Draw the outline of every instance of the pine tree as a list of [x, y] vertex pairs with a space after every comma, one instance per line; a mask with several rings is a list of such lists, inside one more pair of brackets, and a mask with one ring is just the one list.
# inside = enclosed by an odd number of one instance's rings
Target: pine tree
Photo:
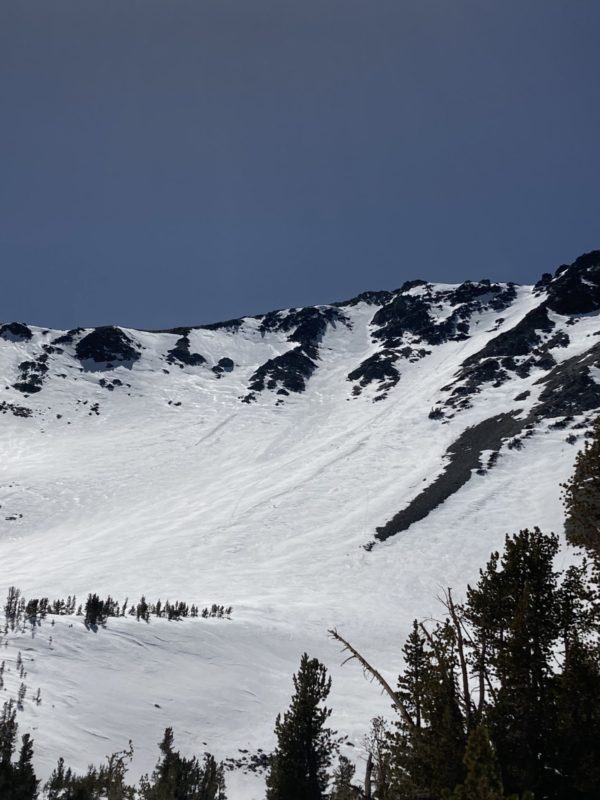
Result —
[[46, 800], [137, 800], [137, 794], [134, 788], [125, 783], [125, 778], [128, 764], [133, 756], [133, 749], [130, 742], [129, 749], [107, 756], [107, 763], [97, 767], [90, 765], [85, 775], [75, 775], [70, 768], [65, 770], [64, 761], [61, 757], [56, 767], [44, 788]]
[[20, 591], [12, 585], [8, 590], [7, 596], [4, 608], [6, 627], [14, 630], [19, 621], [19, 613]]
[[566, 514], [565, 531], [567, 538], [571, 544], [588, 548], [596, 557], [600, 559], [600, 417], [594, 424], [592, 438], [579, 453], [576, 459], [574, 474], [563, 486], [563, 502]]
[[202, 775], [200, 789], [199, 800], [226, 800], [226, 791], [223, 765], [218, 763], [210, 753], [206, 753], [202, 766]]
[[396, 732], [390, 739], [391, 761], [391, 778], [388, 793], [391, 798], [412, 796], [437, 797], [452, 790], [464, 777], [463, 761], [467, 727], [458, 690], [458, 666], [455, 635], [452, 626], [447, 622], [429, 631], [415, 622], [404, 648], [405, 670], [399, 677], [397, 695], [407, 712], [410, 723], [402, 716], [396, 721]]
[[25, 734], [22, 738], [22, 744], [18, 762], [15, 771], [15, 788], [13, 796], [15, 800], [36, 800], [38, 794], [37, 790], [39, 782], [36, 778], [32, 762], [33, 760], [33, 743], [29, 734]]
[[17, 728], [16, 717], [16, 709], [12, 700], [4, 703], [0, 717], [0, 798], [9, 798], [14, 785], [14, 767], [12, 762], [12, 758], [16, 745]]
[[556, 535], [544, 535], [536, 528], [506, 538], [502, 558], [496, 552], [481, 575], [478, 585], [468, 591], [467, 616], [473, 629], [473, 638], [480, 653], [485, 651], [487, 681], [495, 686], [494, 701], [487, 714], [489, 729], [504, 768], [504, 780], [508, 792], [541, 791], [543, 780], [551, 780], [551, 765], [545, 761], [548, 751], [546, 740], [551, 727], [549, 698], [554, 670], [554, 650], [560, 634], [561, 594], [553, 562], [559, 547]]
[[21, 683], [18, 691], [17, 700], [17, 710], [22, 711], [24, 707], [24, 702], [26, 694], [27, 688], [25, 683]]
[[92, 594], [89, 594], [85, 606], [85, 625], [94, 628], [99, 624], [103, 624], [106, 619], [105, 608], [105, 604], [96, 593]]
[[64, 758], [60, 757], [57, 764], [44, 788], [48, 800], [59, 800], [70, 775], [70, 769], [67, 774], [65, 769]]
[[299, 672], [293, 677], [295, 691], [290, 706], [283, 716], [279, 715], [276, 720], [275, 731], [277, 738], [277, 747], [271, 758], [270, 770], [267, 779], [267, 800], [321, 800], [325, 799], [328, 780], [328, 769], [331, 762], [333, 747], [331, 730], [325, 726], [331, 711], [322, 705], [328, 697], [331, 686], [331, 679], [327, 677], [326, 668], [316, 659], [310, 659], [306, 653], [301, 657]]
[[142, 596], [141, 599], [136, 608], [136, 618], [138, 621], [142, 619], [147, 622], [149, 622], [149, 607], [144, 596]]
[[554, 685], [552, 703], [554, 711], [552, 718], [553, 723], [549, 739], [550, 752], [549, 760], [553, 768], [553, 780], [556, 790], [562, 797], [588, 799], [600, 797], [600, 760], [599, 756], [600, 728], [600, 654], [597, 644], [578, 640], [570, 645], [562, 672], [558, 675]]
[[359, 795], [359, 790], [352, 783], [355, 771], [355, 767], [347, 757], [340, 755], [338, 765], [333, 774], [333, 789], [330, 796], [330, 800], [355, 800]]
[[428, 657], [425, 646], [425, 637], [420, 628], [418, 622], [414, 620], [412, 629], [403, 648], [405, 668], [398, 680], [398, 694], [403, 701], [417, 728], [421, 728], [423, 723], [423, 708], [426, 676], [430, 659]]
[[456, 788], [452, 796], [452, 800], [502, 800], [503, 796], [498, 762], [486, 728], [482, 725], [473, 729], [468, 739], [464, 760], [466, 775], [464, 783]]
[[5, 800], [36, 800], [38, 783], [34, 771], [32, 763], [33, 755], [33, 744], [29, 733], [23, 736], [18, 760], [15, 764], [12, 759], [16, 747], [17, 735], [16, 710], [14, 704], [10, 701], [4, 704], [0, 720], [0, 799]]
[[145, 776], [141, 779], [139, 795], [140, 800], [226, 800], [224, 773], [222, 765], [217, 763], [212, 755], [206, 754], [202, 766], [195, 757], [187, 759], [174, 749], [174, 738], [172, 728], [167, 728], [159, 747], [161, 756], [151, 777]]

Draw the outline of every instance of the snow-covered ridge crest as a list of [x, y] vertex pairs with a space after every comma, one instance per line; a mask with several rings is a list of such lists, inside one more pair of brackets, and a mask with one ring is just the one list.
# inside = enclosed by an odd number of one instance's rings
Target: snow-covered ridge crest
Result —
[[[600, 408], [600, 390], [594, 377], [600, 365], [598, 310], [600, 306], [600, 251], [593, 251], [545, 276], [534, 287], [495, 283], [489, 280], [452, 285], [409, 281], [396, 291], [368, 292], [339, 304], [283, 310], [210, 325], [151, 332], [111, 326], [57, 332], [12, 322], [0, 326], [0, 366], [4, 385], [0, 411], [17, 419], [16, 434], [43, 428], [55, 435], [71, 426], [89, 435], [107, 426], [119, 431], [125, 420], [187, 425], [190, 412], [213, 418], [220, 425], [253, 427], [268, 418], [284, 427], [312, 418], [315, 407], [335, 409], [338, 417], [374, 419], [401, 411], [414, 427], [446, 445], [433, 466], [433, 480], [410, 500], [420, 511], [402, 515], [403, 524], [377, 526], [377, 538], [387, 538], [422, 519], [469, 480], [474, 470], [485, 471], [503, 448], [518, 448], [539, 429], [553, 423], [583, 431], [591, 414]], [[484, 451], [494, 455], [485, 465], [482, 460]], [[381, 412], [371, 406], [381, 401]]]
[[[529, 356], [528, 350], [543, 343], [540, 335], [558, 328], [543, 344], [544, 358], [538, 356], [537, 365], [549, 366], [552, 358], [549, 351], [567, 346], [569, 339], [559, 323], [547, 317], [549, 311], [567, 318], [565, 322], [598, 309], [598, 257], [596, 251], [558, 269], [554, 278], [546, 274], [535, 287], [519, 287], [484, 280], [453, 286], [411, 280], [394, 292], [368, 292], [344, 303], [271, 312], [254, 318], [244, 318], [198, 327], [183, 327], [155, 333], [137, 331], [111, 326], [57, 332], [30, 327], [23, 323], [7, 323], [0, 326], [0, 343], [12, 345], [13, 363], [5, 369], [6, 390], [29, 396], [42, 391], [46, 383], [63, 374], [62, 369], [84, 373], [110, 392], [123, 382], [109, 380], [116, 372], [159, 369], [167, 375], [176, 367], [214, 382], [239, 367], [244, 368], [242, 401], [251, 403], [264, 391], [276, 393], [278, 405], [291, 393], [302, 393], [321, 361], [320, 346], [325, 335], [339, 324], [352, 331], [357, 310], [366, 305], [373, 311], [368, 326], [373, 352], [347, 373], [355, 396], [371, 385], [380, 400], [400, 379], [404, 362], [413, 363], [431, 354], [431, 347], [474, 339], [484, 343], [482, 323], [491, 323], [491, 343], [480, 353], [490, 377], [489, 356], [519, 357], [508, 365], [518, 374], [525, 372], [522, 356]], [[3, 348], [4, 360], [10, 360], [11, 348]], [[475, 353], [464, 368], [479, 360]], [[530, 307], [525, 315], [518, 315], [529, 303]]]

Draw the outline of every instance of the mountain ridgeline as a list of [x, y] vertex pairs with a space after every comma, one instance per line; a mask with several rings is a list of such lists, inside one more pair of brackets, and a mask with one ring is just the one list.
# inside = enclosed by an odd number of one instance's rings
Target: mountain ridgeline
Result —
[[[526, 378], [535, 370], [541, 371], [536, 383], [544, 388], [531, 417], [556, 417], [598, 408], [600, 393], [588, 380], [590, 367], [598, 366], [598, 350], [591, 341], [581, 369], [571, 362], [560, 359], [560, 351], [570, 345], [569, 329], [582, 317], [600, 310], [600, 251], [592, 251], [557, 269], [553, 276], [547, 272], [533, 288], [484, 280], [448, 286], [413, 279], [394, 291], [365, 292], [350, 300], [329, 305], [285, 310], [222, 322], [153, 332], [156, 336], [160, 358], [167, 367], [208, 369], [216, 380], [235, 369], [235, 361], [226, 354], [216, 360], [192, 349], [190, 334], [223, 330], [231, 334], [263, 338], [272, 333], [284, 344], [283, 352], [257, 365], [246, 382], [246, 392], [238, 399], [246, 403], [257, 402], [261, 394], [274, 393], [278, 403], [281, 397], [305, 392], [310, 378], [320, 367], [323, 339], [328, 330], [337, 326], [353, 327], [350, 310], [361, 304], [374, 310], [367, 322], [373, 353], [346, 375], [350, 396], [359, 396], [370, 386], [372, 401], [384, 400], [401, 380], [404, 365], [427, 358], [440, 345], [481, 337], [482, 331], [476, 327], [482, 315], [495, 317], [481, 348], [461, 362], [452, 382], [441, 388], [444, 394], [434, 412], [441, 420], [472, 404], [483, 387]], [[36, 329], [18, 321], [0, 325], [1, 342], [17, 344], [30, 356], [16, 365], [14, 379], [4, 390], [22, 399], [43, 391], [46, 383], [62, 376], [59, 371], [65, 355], [71, 368], [98, 374], [98, 385], [110, 392], [123, 384], [109, 379], [120, 368], [135, 369], [147, 349], [138, 331], [112, 326], [73, 329], [66, 332]], [[524, 287], [531, 297], [530, 308], [515, 319], [513, 311]], [[573, 378], [584, 393], [573, 391]]]
[[413, 280], [394, 291], [366, 292], [350, 300], [329, 305], [284, 310], [212, 324], [149, 332], [111, 326], [54, 331], [15, 322], [0, 324], [0, 364], [4, 377], [1, 413], [19, 418], [21, 425], [71, 424], [77, 416], [92, 422], [113, 409], [115, 402], [132, 403], [173, 394], [165, 403], [171, 412], [186, 403], [222, 402], [224, 425], [229, 414], [246, 412], [250, 425], [256, 413], [286, 413], [286, 407], [303, 405], [310, 417], [312, 404], [325, 390], [337, 403], [397, 405], [415, 392], [416, 377], [428, 386], [421, 399], [421, 415], [439, 426], [450, 425], [456, 432], [443, 455], [441, 469], [389, 518], [380, 520], [366, 548], [410, 528], [460, 489], [475, 474], [483, 475], [493, 467], [502, 448], [521, 449], [528, 438], [551, 426], [568, 428], [567, 435], [574, 443], [600, 408], [600, 387], [595, 378], [600, 362], [600, 251], [592, 251], [542, 277], [534, 287], [498, 283], [488, 280], [468, 281], [456, 286]]

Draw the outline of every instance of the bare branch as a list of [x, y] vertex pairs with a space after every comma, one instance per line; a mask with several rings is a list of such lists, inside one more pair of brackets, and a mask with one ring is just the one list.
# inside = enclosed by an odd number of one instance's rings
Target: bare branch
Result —
[[347, 641], [334, 629], [328, 631], [331, 637], [343, 645], [343, 649], [351, 654], [344, 662], [345, 663], [355, 658], [361, 665], [364, 672], [368, 674], [379, 683], [382, 688], [390, 697], [395, 707], [408, 727], [412, 729], [415, 725], [411, 717], [403, 703], [397, 694], [379, 672], [367, 662], [365, 658]]
[[482, 710], [484, 705], [484, 691], [482, 691], [483, 684], [482, 679], [485, 683], [495, 703], [496, 701], [496, 692], [494, 688], [485, 665], [486, 648], [484, 643], [480, 654], [478, 647], [473, 638], [467, 626], [461, 621], [462, 630], [466, 638], [475, 651], [479, 665], [478, 670], [480, 677], [480, 683], [479, 714]]
[[463, 684], [463, 698], [468, 728], [470, 728], [472, 705], [469, 687], [469, 681], [462, 627], [462, 621], [459, 617], [452, 596], [452, 591], [449, 586], [445, 594], [445, 599], [444, 603], [450, 614], [456, 631], [458, 651], [461, 671]]

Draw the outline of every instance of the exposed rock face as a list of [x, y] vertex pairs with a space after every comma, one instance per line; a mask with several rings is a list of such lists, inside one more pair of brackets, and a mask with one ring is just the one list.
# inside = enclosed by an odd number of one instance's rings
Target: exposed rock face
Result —
[[4, 414], [11, 413], [17, 417], [27, 418], [32, 417], [33, 413], [31, 409], [8, 402], [2, 401], [0, 404], [0, 413]]
[[[397, 295], [377, 312], [371, 323], [379, 329], [372, 334], [374, 339], [383, 341], [387, 347], [396, 347], [405, 339], [408, 334], [429, 345], [438, 345], [450, 340], [462, 340], [469, 335], [469, 321], [473, 314], [487, 308], [499, 311], [509, 306], [516, 296], [514, 285], [502, 286], [485, 280], [477, 283], [467, 281], [455, 289], [444, 291], [436, 291], [431, 285], [421, 281], [415, 281], [405, 284]], [[442, 302], [453, 309], [450, 314], [441, 320], [436, 319], [435, 310]], [[416, 288], [419, 294], [406, 294]]]
[[540, 306], [530, 312], [514, 327], [491, 340], [479, 353], [464, 362], [467, 366], [487, 357], [512, 356], [527, 356], [531, 350], [542, 343], [541, 333], [550, 333], [554, 327], [554, 323], [549, 320], [547, 311], [544, 306]]
[[44, 353], [35, 360], [29, 360], [21, 362], [18, 367], [20, 374], [19, 380], [13, 384], [13, 388], [25, 394], [33, 394], [41, 391], [44, 379], [48, 371], [48, 355]]
[[473, 472], [483, 467], [481, 458], [484, 451], [498, 452], [505, 438], [514, 436], [522, 430], [523, 422], [516, 419], [512, 414], [507, 413], [495, 416], [467, 429], [446, 451], [447, 465], [439, 477], [430, 484], [388, 522], [376, 529], [376, 538], [381, 541], [406, 530], [414, 523], [424, 518], [456, 492], [470, 479]]
[[29, 341], [32, 337], [32, 333], [29, 327], [22, 323], [13, 322], [0, 325], [0, 337], [9, 341]]
[[373, 318], [372, 323], [377, 328], [372, 337], [383, 342], [388, 347], [394, 347], [400, 344], [404, 335], [408, 333], [428, 341], [435, 338], [434, 333], [435, 325], [429, 313], [429, 304], [423, 296], [416, 296], [400, 294], [389, 303], [377, 311]]
[[82, 328], [75, 328], [70, 330], [66, 333], [56, 338], [52, 341], [52, 345], [72, 344], [77, 336], [85, 330]]
[[[377, 387], [374, 400], [384, 399], [390, 390], [401, 378], [401, 360], [417, 361], [432, 353], [429, 348], [450, 341], [463, 341], [469, 338], [471, 320], [474, 314], [490, 309], [500, 311], [510, 306], [516, 295], [516, 288], [510, 284], [505, 286], [485, 280], [476, 283], [468, 281], [453, 289], [437, 290], [424, 280], [407, 281], [397, 293], [386, 293], [382, 307], [375, 313], [371, 324], [375, 329], [371, 334], [375, 344], [381, 343], [382, 348], [363, 362], [360, 366], [348, 375], [348, 380], [358, 382], [352, 393], [356, 396], [371, 383]], [[439, 311], [447, 308], [447, 314], [440, 318]]]
[[547, 305], [551, 310], [563, 315], [577, 315], [590, 313], [600, 309], [600, 250], [596, 250], [580, 256], [572, 265], [564, 265], [558, 268], [553, 279], [546, 284], [548, 298]]
[[[120, 387], [124, 385], [122, 381], [117, 378], [109, 379], [101, 378], [98, 382], [100, 386], [106, 389], [111, 392]], [[130, 388], [131, 384], [127, 384], [127, 387]]]
[[293, 309], [286, 313], [272, 312], [263, 317], [259, 328], [262, 333], [273, 331], [291, 332], [286, 339], [291, 342], [298, 342], [297, 346], [276, 357], [270, 359], [259, 367], [250, 378], [248, 394], [243, 397], [243, 401], [247, 403], [254, 401], [257, 393], [266, 390], [279, 390], [278, 393], [302, 393], [306, 388], [306, 383], [317, 367], [319, 344], [329, 325], [348, 324], [347, 318], [335, 306], [310, 307], [297, 310]]
[[399, 354], [392, 350], [385, 349], [375, 353], [364, 361], [354, 370], [348, 374], [347, 378], [349, 381], [358, 382], [358, 386], [354, 386], [353, 393], [355, 396], [359, 394], [361, 389], [369, 385], [370, 383], [377, 382], [381, 391], [385, 392], [396, 384], [400, 378], [400, 374], [395, 366], [395, 362], [399, 359]]
[[318, 359], [318, 346], [329, 325], [334, 326], [338, 323], [347, 324], [347, 319], [339, 310], [332, 307], [316, 308], [305, 308], [294, 312], [290, 312], [282, 322], [281, 330], [285, 331], [294, 329], [288, 338], [289, 341], [298, 342], [304, 351], [313, 359]]
[[212, 371], [218, 376], [222, 375], [224, 373], [233, 371], [235, 365], [232, 359], [228, 357], [221, 357], [215, 366], [212, 367]]
[[[600, 342], [585, 351], [558, 363], [553, 354], [570, 345], [570, 336], [551, 318], [550, 313], [569, 317], [564, 324], [573, 324], [573, 318], [600, 312], [600, 251], [593, 251], [577, 259], [573, 264], [560, 267], [553, 276], [546, 273], [534, 289], [541, 302], [515, 325], [492, 339], [477, 353], [464, 360], [452, 383], [441, 389], [452, 393], [445, 403], [446, 407], [457, 409], [471, 406], [475, 395], [480, 393], [486, 384], [496, 388], [509, 380], [529, 377], [534, 369], [542, 373], [534, 384], [544, 387], [527, 415], [504, 414], [493, 417], [465, 431], [447, 451], [448, 465], [440, 476], [388, 522], [377, 529], [376, 538], [382, 540], [407, 529], [411, 524], [423, 518], [460, 488], [474, 472], [486, 472], [479, 460], [483, 451], [492, 451], [492, 466], [504, 442], [510, 450], [523, 448], [524, 440], [535, 434], [535, 426], [544, 420], [559, 419], [552, 427], [564, 428], [575, 416], [600, 410], [600, 386], [591, 370], [600, 370]], [[428, 327], [427, 310], [422, 303], [400, 301], [396, 298], [387, 314], [376, 315], [389, 336], [395, 337], [408, 331], [431, 340], [432, 330]], [[428, 414], [432, 419], [444, 419], [444, 412], [438, 406]], [[524, 402], [531, 394], [529, 389], [514, 396], [514, 402]], [[433, 335], [438, 336], [441, 330], [438, 325]], [[393, 314], [395, 308], [402, 313]]]
[[310, 358], [299, 347], [288, 351], [281, 355], [269, 360], [259, 367], [252, 376], [249, 384], [250, 394], [244, 398], [245, 403], [255, 399], [255, 393], [267, 389], [271, 390], [284, 389], [287, 393], [291, 392], [300, 393], [305, 390], [307, 381], [316, 369], [316, 363]]
[[530, 312], [515, 326], [492, 339], [478, 352], [464, 361], [454, 381], [442, 389], [452, 393], [446, 401], [445, 406], [453, 408], [464, 408], [470, 406], [473, 395], [480, 393], [484, 384], [491, 384], [496, 388], [509, 379], [511, 373], [520, 377], [527, 377], [533, 368], [552, 369], [556, 362], [550, 351], [554, 348], [567, 346], [569, 342], [568, 336], [563, 332], [550, 336], [555, 326], [549, 318], [546, 307], [542, 304]]
[[536, 420], [548, 418], [573, 416], [583, 412], [600, 410], [600, 385], [591, 377], [590, 368], [600, 368], [600, 343], [597, 343], [586, 352], [583, 357], [579, 355], [568, 359], [555, 367], [546, 375], [537, 380], [536, 384], [544, 386], [537, 403], [532, 410], [532, 418]]
[[[551, 335], [555, 325], [548, 312], [570, 317], [597, 312], [600, 308], [600, 251], [594, 251], [580, 257], [573, 264], [560, 266], [553, 277], [546, 273], [535, 287], [542, 302], [512, 328], [492, 339], [477, 353], [464, 361], [454, 381], [443, 389], [452, 393], [445, 403], [447, 407], [456, 409], [469, 407], [473, 396], [481, 391], [485, 383], [496, 387], [510, 379], [511, 375], [523, 378], [529, 376], [533, 369], [548, 371], [553, 370], [557, 363], [552, 351], [569, 346], [570, 337], [563, 329]], [[582, 396], [589, 396], [592, 387], [586, 382], [588, 389]], [[544, 382], [545, 378], [541, 377], [538, 382]], [[571, 402], [575, 402], [573, 391]], [[578, 378], [585, 381], [583, 374]]]
[[192, 366], [198, 366], [204, 364], [207, 360], [200, 354], [190, 352], [189, 330], [177, 340], [175, 347], [168, 351], [167, 358], [167, 362], [171, 364], [178, 363], [181, 368], [185, 365]]
[[291, 309], [286, 312], [275, 311], [263, 316], [259, 330], [263, 332], [272, 331], [290, 332], [287, 340], [299, 343], [306, 352], [316, 359], [318, 346], [329, 325], [340, 323], [347, 324], [347, 318], [338, 308], [331, 306], [323, 307], [309, 307], [298, 309]]
[[95, 329], [78, 341], [75, 348], [76, 355], [81, 361], [90, 360], [98, 364], [126, 363], [130, 365], [140, 358], [140, 353], [132, 339], [119, 328], [112, 326], [102, 326]]

